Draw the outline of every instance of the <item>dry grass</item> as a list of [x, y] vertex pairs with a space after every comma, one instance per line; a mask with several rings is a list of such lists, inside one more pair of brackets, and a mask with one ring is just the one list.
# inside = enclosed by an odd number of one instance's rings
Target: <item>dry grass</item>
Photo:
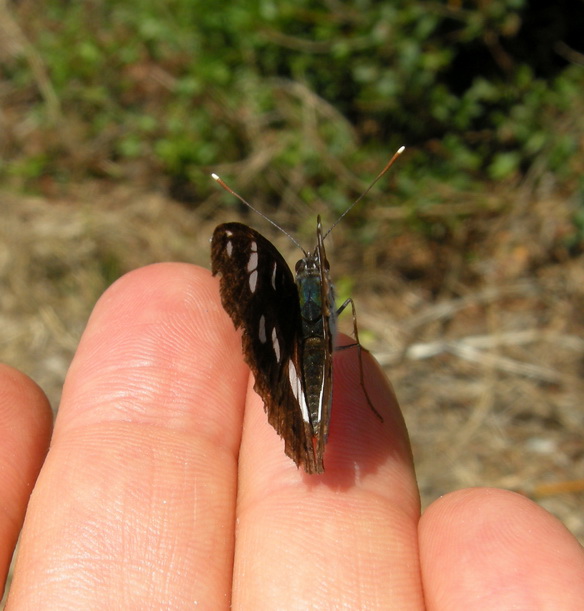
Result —
[[[334, 277], [359, 276], [354, 292], [365, 341], [386, 368], [402, 404], [411, 435], [424, 504], [449, 491], [466, 486], [498, 486], [524, 492], [560, 518], [584, 544], [584, 470], [582, 380], [584, 349], [584, 267], [582, 257], [571, 259], [561, 247], [562, 237], [569, 228], [569, 204], [549, 194], [531, 198], [519, 192], [500, 196], [495, 193], [482, 198], [485, 217], [467, 217], [447, 240], [428, 242], [404, 230], [394, 238], [365, 249], [354, 243], [346, 225], [335, 230], [335, 246], [330, 246]], [[128, 270], [156, 261], [179, 260], [208, 266], [209, 238], [218, 219], [206, 220], [213, 202], [207, 202], [195, 213], [155, 194], [85, 185], [62, 202], [0, 194], [3, 221], [0, 226], [0, 312], [2, 360], [23, 369], [45, 389], [55, 407], [70, 359], [95, 301], [113, 279]], [[400, 209], [370, 211], [392, 234]], [[450, 206], [427, 210], [426, 215], [453, 214], [457, 201]], [[470, 197], [462, 214], [474, 208]], [[223, 209], [217, 216], [232, 218]]]

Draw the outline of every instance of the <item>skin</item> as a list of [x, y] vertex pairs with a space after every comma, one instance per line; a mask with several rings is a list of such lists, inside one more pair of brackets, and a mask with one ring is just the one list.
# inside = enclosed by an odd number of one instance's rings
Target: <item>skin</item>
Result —
[[23, 531], [7, 609], [180, 609], [185, 608], [234, 609], [581, 609], [584, 598], [584, 551], [559, 521], [525, 497], [502, 490], [480, 488], [457, 491], [439, 499], [420, 517], [419, 497], [407, 434], [392, 390], [369, 356], [365, 355], [367, 389], [385, 421], [382, 425], [368, 408], [358, 383], [356, 349], [335, 354], [335, 397], [324, 476], [306, 476], [283, 454], [283, 443], [268, 424], [241, 357], [240, 340], [218, 299], [218, 281], [205, 270], [183, 264], [160, 264], [131, 272], [110, 288], [95, 307], [68, 374], [53, 434], [48, 401], [32, 381], [9, 367], [0, 367], [0, 568], [5, 576], [16, 538]]

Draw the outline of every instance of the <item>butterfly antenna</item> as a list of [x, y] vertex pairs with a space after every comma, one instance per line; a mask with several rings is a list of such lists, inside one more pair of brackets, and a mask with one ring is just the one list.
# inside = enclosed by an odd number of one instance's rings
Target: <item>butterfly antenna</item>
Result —
[[303, 252], [306, 257], [308, 254], [294, 237], [266, 215], [257, 209], [231, 188], [216, 174], [212, 172], [211, 176], [218, 184], [228, 192], [240, 200], [244, 204], [259, 215], [266, 220], [283, 233]]
[[386, 173], [405, 150], [405, 146], [401, 146], [388, 162], [380, 173], [376, 177], [365, 191], [346, 209], [332, 226], [328, 230], [323, 237], [323, 241], [338, 224], [370, 191], [374, 186]]

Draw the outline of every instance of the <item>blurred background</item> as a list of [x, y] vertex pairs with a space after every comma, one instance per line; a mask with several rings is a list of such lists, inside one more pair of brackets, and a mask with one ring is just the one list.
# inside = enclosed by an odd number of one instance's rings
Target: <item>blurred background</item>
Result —
[[218, 187], [209, 176], [212, 171], [295, 236], [308, 249], [313, 247], [316, 214], [329, 226], [368, 185], [400, 145], [408, 146], [398, 163], [334, 231], [327, 248], [338, 293], [355, 298], [363, 343], [375, 354], [395, 386], [410, 431], [424, 505], [452, 490], [469, 486], [498, 486], [524, 493], [557, 515], [584, 544], [584, 409], [582, 403], [584, 360], [584, 4], [583, 0], [375, 1], [250, 0], [217, 5], [199, 0], [45, 0], [0, 0], [0, 359], [25, 371], [44, 388], [56, 410], [64, 376], [88, 317], [99, 295], [120, 275], [144, 264], [172, 260], [209, 266], [209, 240], [217, 223], [238, 218], [269, 236], [292, 264], [300, 257], [291, 242]]

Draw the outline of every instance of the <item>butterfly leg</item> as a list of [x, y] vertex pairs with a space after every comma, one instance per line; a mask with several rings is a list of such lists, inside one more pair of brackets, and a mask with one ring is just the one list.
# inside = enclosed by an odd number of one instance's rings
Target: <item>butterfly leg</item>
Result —
[[364, 371], [362, 357], [362, 351], [368, 352], [368, 350], [362, 346], [359, 340], [355, 305], [352, 298], [348, 298], [338, 309], [336, 313], [337, 318], [342, 313], [349, 304], [351, 305], [353, 322], [353, 333], [356, 341], [354, 343], [336, 347], [336, 350], [342, 350], [356, 347], [358, 350], [360, 377], [360, 384], [362, 388], [368, 404], [370, 408], [382, 423], [383, 421], [382, 416], [374, 406], [370, 398], [365, 385], [364, 376]]

